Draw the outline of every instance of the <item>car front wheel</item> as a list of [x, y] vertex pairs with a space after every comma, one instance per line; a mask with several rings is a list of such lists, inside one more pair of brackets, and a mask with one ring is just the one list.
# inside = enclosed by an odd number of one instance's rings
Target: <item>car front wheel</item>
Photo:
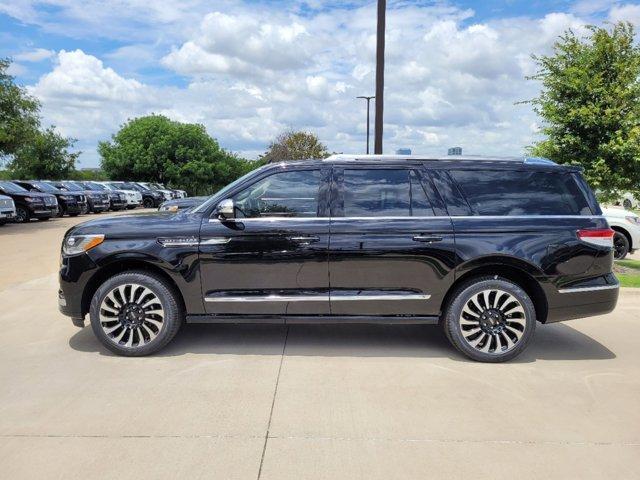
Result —
[[173, 288], [161, 277], [143, 271], [133, 271], [119, 274], [110, 278], [101, 285], [93, 296], [90, 309], [91, 325], [95, 335], [109, 350], [124, 356], [143, 356], [156, 352], [165, 346], [174, 338], [183, 322], [183, 313]]
[[24, 223], [29, 222], [30, 218], [30, 214], [28, 210], [24, 207], [20, 206], [16, 208], [16, 214], [15, 221], [18, 223]]
[[447, 339], [462, 353], [473, 360], [492, 363], [508, 361], [519, 355], [527, 346], [531, 340], [536, 327], [536, 313], [532, 301], [523, 289], [511, 281], [493, 276], [479, 278], [463, 283], [454, 293], [443, 319], [443, 325]]

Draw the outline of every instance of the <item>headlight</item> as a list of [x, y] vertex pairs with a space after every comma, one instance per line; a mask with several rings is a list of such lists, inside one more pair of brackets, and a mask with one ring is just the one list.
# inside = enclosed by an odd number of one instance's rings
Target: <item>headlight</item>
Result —
[[74, 200], [75, 198], [74, 196], [70, 195], [63, 195], [61, 198], [65, 200]]
[[625, 217], [627, 221], [635, 225], [636, 225], [640, 226], [640, 217], [634, 216], [629, 216]]
[[64, 240], [63, 247], [63, 253], [66, 255], [76, 255], [87, 251], [102, 243], [104, 240], [104, 234], [97, 234], [95, 235], [71, 235]]
[[29, 203], [38, 201], [39, 200], [33, 197], [24, 197], [24, 200]]

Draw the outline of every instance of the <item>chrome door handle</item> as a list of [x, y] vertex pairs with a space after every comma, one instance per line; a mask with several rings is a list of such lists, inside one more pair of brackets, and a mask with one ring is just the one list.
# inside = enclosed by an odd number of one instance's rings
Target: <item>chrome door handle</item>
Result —
[[422, 242], [429, 243], [439, 242], [443, 240], [443, 236], [433, 235], [420, 235], [422, 234], [413, 236], [413, 240], [418, 242]]
[[297, 236], [293, 237], [290, 237], [291, 242], [292, 241], [309, 244], [310, 243], [315, 243], [320, 241], [320, 238], [317, 236]]

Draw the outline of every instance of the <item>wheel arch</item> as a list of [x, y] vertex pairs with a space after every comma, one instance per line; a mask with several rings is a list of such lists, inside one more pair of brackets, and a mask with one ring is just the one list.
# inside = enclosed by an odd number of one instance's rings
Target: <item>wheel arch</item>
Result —
[[638, 247], [633, 245], [633, 242], [631, 234], [625, 229], [622, 227], [617, 225], [613, 225], [612, 224], [611, 229], [624, 235], [627, 239], [629, 243], [629, 249], [635, 249]]
[[91, 301], [98, 288], [109, 278], [120, 273], [131, 271], [141, 271], [150, 273], [166, 281], [167, 285], [172, 289], [181, 308], [185, 311], [185, 302], [183, 293], [174, 280], [163, 268], [151, 262], [138, 258], [126, 258], [112, 261], [98, 269], [87, 283], [86, 287], [84, 288], [81, 305], [83, 316], [89, 312]]
[[464, 273], [458, 276], [447, 292], [441, 304], [441, 312], [445, 312], [447, 306], [450, 302], [452, 297], [460, 285], [474, 278], [490, 276], [495, 276], [502, 277], [513, 282], [522, 288], [531, 299], [535, 307], [537, 320], [545, 324], [548, 313], [548, 301], [545, 293], [539, 282], [534, 275], [540, 272], [532, 265], [526, 262], [511, 258], [507, 264], [504, 258], [498, 257], [496, 258], [484, 258], [481, 265], [469, 266], [465, 269]]

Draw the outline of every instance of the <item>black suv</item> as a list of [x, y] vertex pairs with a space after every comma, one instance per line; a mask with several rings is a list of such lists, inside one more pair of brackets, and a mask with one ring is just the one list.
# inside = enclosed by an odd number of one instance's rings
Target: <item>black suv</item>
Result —
[[126, 194], [123, 192], [115, 190], [109, 190], [106, 186], [90, 181], [86, 181], [82, 182], [74, 182], [82, 186], [87, 191], [96, 192], [100, 192], [107, 195], [110, 203], [109, 210], [117, 211], [125, 209], [127, 205]]
[[559, 166], [545, 159], [430, 158], [338, 155], [325, 160], [301, 161], [263, 166], [222, 189], [199, 207], [176, 213], [161, 213], [110, 218], [81, 224], [69, 230], [63, 239], [59, 298], [60, 310], [81, 327], [88, 312], [94, 333], [106, 347], [122, 355], [145, 355], [159, 350], [173, 338], [182, 323], [384, 323], [389, 324], [440, 323], [453, 346], [472, 359], [490, 362], [507, 361], [522, 352], [532, 338], [536, 325], [611, 312], [617, 303], [619, 284], [612, 272], [613, 236], [594, 196], [576, 167]]
[[60, 189], [45, 181], [36, 181], [32, 180], [28, 181], [20, 180], [12, 182], [31, 192], [35, 192], [48, 193], [56, 197], [58, 204], [58, 216], [61, 217], [66, 214], [70, 216], [77, 216], [85, 211], [86, 207], [86, 197], [82, 194], [60, 190]]
[[50, 194], [37, 192], [31, 192], [11, 181], [0, 181], [0, 194], [11, 197], [14, 201], [16, 209], [16, 216], [15, 221], [19, 223], [29, 222], [32, 218], [36, 218], [40, 221], [47, 221], [58, 214], [58, 205], [56, 197]]
[[101, 213], [110, 209], [110, 198], [108, 192], [94, 191], [86, 188], [79, 182], [66, 180], [68, 181], [57, 181], [51, 182], [55, 187], [63, 190], [77, 194], [83, 194], [86, 198], [87, 204], [84, 213], [92, 212], [93, 213]]

